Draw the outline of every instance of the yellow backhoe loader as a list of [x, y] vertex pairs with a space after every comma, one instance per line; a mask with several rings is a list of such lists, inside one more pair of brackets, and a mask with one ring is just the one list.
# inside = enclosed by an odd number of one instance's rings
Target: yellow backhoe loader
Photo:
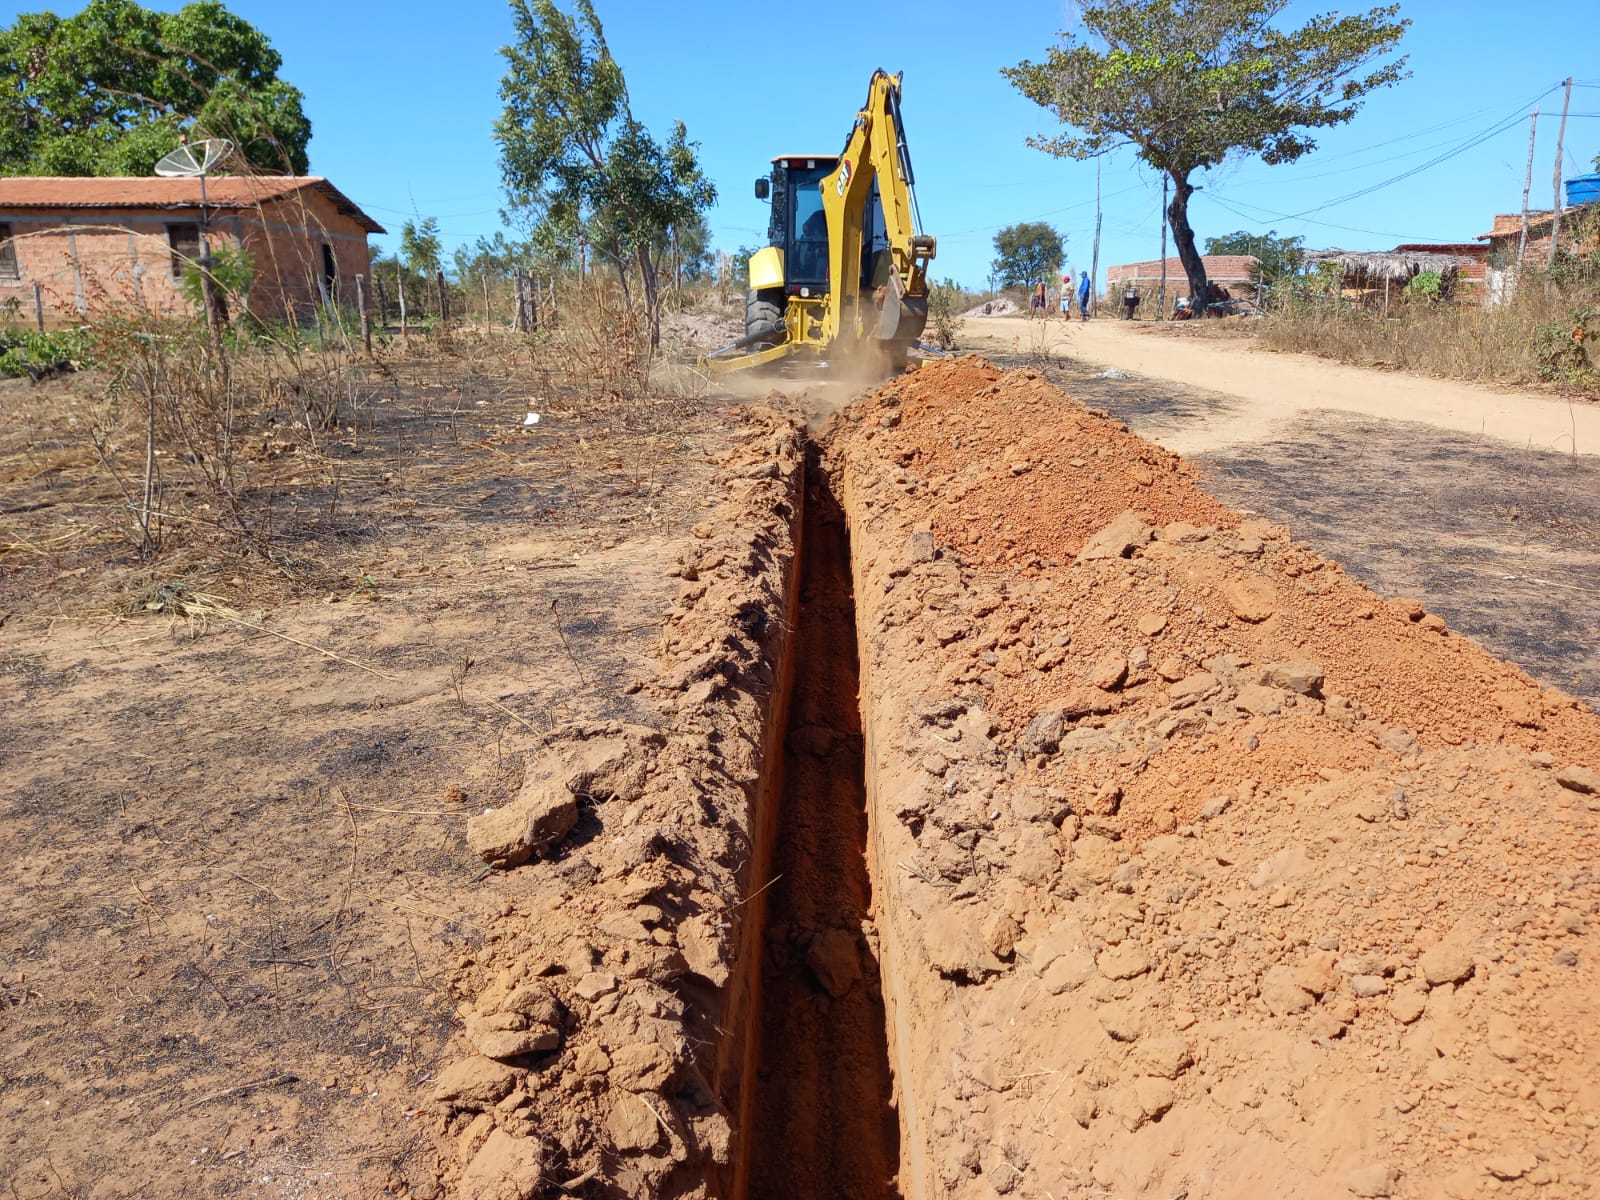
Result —
[[900, 111], [901, 77], [878, 70], [872, 77], [868, 96], [840, 155], [779, 155], [769, 176], [756, 180], [755, 196], [771, 202], [769, 245], [751, 256], [745, 337], [703, 360], [713, 372], [730, 372], [773, 364], [887, 372], [904, 368], [927, 322], [928, 264], [935, 254], [935, 238], [920, 233], [912, 169]]

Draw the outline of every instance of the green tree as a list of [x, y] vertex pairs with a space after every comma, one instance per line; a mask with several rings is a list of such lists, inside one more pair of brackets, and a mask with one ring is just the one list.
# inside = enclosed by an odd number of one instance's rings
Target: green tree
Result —
[[1041, 222], [1013, 224], [1002, 229], [994, 237], [996, 257], [993, 261], [994, 274], [1003, 285], [1029, 287], [1057, 271], [1064, 259], [1064, 238], [1048, 224]]
[[183, 137], [228, 137], [251, 166], [273, 173], [306, 174], [311, 126], [303, 112], [303, 93], [277, 76], [283, 62], [264, 34], [213, 0], [198, 0], [174, 12], [153, 12], [130, 0], [93, 0], [76, 15], [64, 19], [50, 12], [22, 14], [0, 33], [0, 174], [150, 175], [160, 156], [177, 147]]
[[1167, 215], [1193, 297], [1206, 297], [1207, 281], [1188, 216], [1193, 172], [1217, 166], [1234, 154], [1259, 156], [1267, 164], [1292, 163], [1316, 147], [1307, 131], [1349, 122], [1366, 94], [1406, 78], [1405, 57], [1378, 64], [1398, 43], [1410, 21], [1397, 19], [1398, 5], [1378, 7], [1356, 16], [1321, 15], [1288, 32], [1274, 26], [1289, 0], [1083, 0], [1080, 32], [1064, 32], [1043, 63], [1023, 62], [1002, 72], [1021, 93], [1053, 112], [1070, 131], [1058, 136], [1029, 138], [1030, 144], [1056, 156], [1087, 159], [1131, 143], [1145, 162], [1168, 175], [1174, 184]]
[[408, 220], [402, 226], [399, 254], [407, 269], [432, 280], [442, 267], [442, 250], [437, 217], [427, 217], [415, 222]]
[[501, 49], [509, 67], [500, 87], [505, 108], [494, 129], [510, 206], [534, 210], [553, 236], [579, 238], [614, 265], [625, 294], [629, 293], [629, 269], [637, 267], [653, 344], [659, 343], [658, 250], [672, 227], [683, 227], [715, 201], [715, 186], [704, 177], [682, 121], [664, 146], [632, 115], [623, 74], [610, 54], [591, 0], [574, 0], [574, 14], [565, 13], [553, 0], [510, 0], [517, 42]]
[[1272, 286], [1291, 279], [1302, 272], [1303, 236], [1279, 238], [1274, 229], [1264, 234], [1253, 234], [1243, 231], [1206, 239], [1205, 255], [1251, 255], [1258, 260], [1259, 265], [1256, 271], [1257, 282], [1266, 286]]

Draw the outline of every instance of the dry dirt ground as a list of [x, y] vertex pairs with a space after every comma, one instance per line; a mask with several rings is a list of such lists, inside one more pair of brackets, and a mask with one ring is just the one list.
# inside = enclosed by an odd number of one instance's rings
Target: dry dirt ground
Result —
[[[1586, 1195], [1596, 1176], [1594, 870], [1600, 732], [1591, 711], [1457, 637], [1444, 604], [1382, 603], [1355, 580], [1414, 562], [1431, 533], [1364, 504], [1397, 473], [1492, 564], [1508, 537], [1458, 486], [1469, 448], [1408, 461], [1393, 430], [1356, 430], [1329, 463], [1329, 425], [1266, 427], [1239, 481], [1206, 457], [1207, 497], [1183, 462], [1057, 393], [1031, 368], [1005, 376], [977, 359], [937, 365], [845, 408], [808, 462], [790, 417], [740, 400], [571, 403], [532, 374], [477, 361], [399, 359], [366, 380], [352, 420], [315, 444], [282, 413], [254, 414], [247, 478], [269, 520], [254, 538], [180, 537], [150, 564], [138, 560], [83, 430], [96, 401], [91, 377], [0, 389], [0, 1188], [18, 1197], [671, 1196], [1367, 1196]], [[1119, 378], [1013, 345], [1092, 405], [1175, 430], [1229, 398]], [[1530, 509], [1524, 570], [1558, 527], [1574, 557], [1593, 553], [1590, 476], [1577, 476], [1558, 505]], [[1487, 614], [1508, 581], [1462, 569], [1446, 598]], [[1077, 557], [1124, 508], [1141, 512], [1108, 555]]]
[[445, 976], [519, 890], [516, 877], [488, 873], [462, 841], [468, 817], [516, 793], [525, 748], [555, 723], [640, 716], [649, 706], [625, 692], [673, 594], [664, 567], [701, 509], [708, 457], [741, 417], [715, 404], [565, 405], [533, 380], [458, 362], [398, 361], [371, 380], [366, 403], [314, 452], [272, 412], [251, 423], [255, 494], [275, 493], [273, 533], [258, 545], [183, 537], [148, 565], [129, 550], [107, 481], [83, 435], [100, 386], [92, 376], [0, 390], [0, 887], [0, 1194], [28, 1197], [227, 1195], [325, 1197], [433, 1190], [432, 1136], [416, 1120], [452, 1020]]
[[[1600, 702], [1600, 601], [1591, 584], [1600, 574], [1600, 405], [1331, 365], [1316, 359], [1254, 351], [1247, 339], [1206, 340], [1110, 321], [1043, 327], [1019, 320], [969, 321], [964, 337], [1006, 365], [1034, 364], [1072, 395], [1129, 423], [1135, 431], [1183, 454], [1200, 469], [1214, 495], [1235, 507], [1285, 523], [1382, 595], [1416, 595], [1466, 633], [1550, 683]], [[1580, 454], [1570, 453], [1574, 429]]]

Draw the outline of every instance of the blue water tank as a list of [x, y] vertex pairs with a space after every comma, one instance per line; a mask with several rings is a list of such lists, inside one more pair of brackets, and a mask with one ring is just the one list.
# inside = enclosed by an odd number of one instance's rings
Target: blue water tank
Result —
[[1590, 204], [1600, 202], [1600, 173], [1596, 173], [1569, 178], [1565, 180], [1566, 205], [1570, 207]]

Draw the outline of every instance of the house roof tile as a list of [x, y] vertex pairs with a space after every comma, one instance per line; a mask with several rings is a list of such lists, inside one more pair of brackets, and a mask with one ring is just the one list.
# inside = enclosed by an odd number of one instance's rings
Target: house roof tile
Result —
[[[154, 177], [66, 177], [38, 176], [0, 178], [0, 209], [31, 208], [64, 209], [95, 208], [151, 208], [177, 210], [199, 207], [199, 185], [197, 180]], [[387, 232], [324, 177], [220, 176], [206, 179], [207, 206], [224, 209], [250, 208], [306, 190], [316, 191], [331, 201], [342, 215], [351, 217], [369, 233]]]

